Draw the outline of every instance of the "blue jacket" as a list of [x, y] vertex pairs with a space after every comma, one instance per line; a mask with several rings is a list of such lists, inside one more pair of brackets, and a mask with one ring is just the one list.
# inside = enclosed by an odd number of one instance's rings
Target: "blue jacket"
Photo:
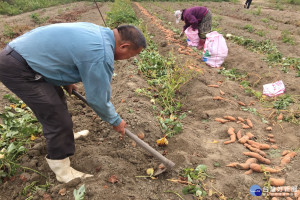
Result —
[[9, 43], [9, 46], [22, 55], [32, 69], [43, 76], [47, 82], [60, 86], [81, 82], [83, 83], [85, 90], [86, 98], [89, 104], [102, 119], [115, 126], [119, 125], [121, 121], [120, 117], [116, 112], [114, 107], [110, 101], [111, 95], [111, 82], [114, 69], [114, 57], [115, 41], [113, 31], [108, 28], [103, 27], [90, 23], [82, 22], [76, 23], [64, 23], [48, 25], [34, 29], [15, 39]]

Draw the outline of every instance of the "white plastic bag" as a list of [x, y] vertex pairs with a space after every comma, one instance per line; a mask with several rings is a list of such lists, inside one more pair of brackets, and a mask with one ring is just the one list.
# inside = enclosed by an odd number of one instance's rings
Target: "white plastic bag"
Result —
[[264, 94], [270, 97], [273, 97], [284, 93], [285, 89], [284, 83], [281, 80], [276, 82], [263, 85], [263, 94]]
[[220, 35], [217, 31], [213, 31], [213, 32], [206, 34], [206, 40], [204, 46], [203, 55], [202, 60], [207, 64], [212, 67], [220, 67], [223, 63], [228, 54], [228, 50], [225, 39], [221, 33]]
[[199, 41], [200, 39], [198, 35], [198, 29], [193, 30], [192, 27], [188, 27], [185, 31], [185, 33], [187, 37], [187, 42], [189, 46], [198, 46]]

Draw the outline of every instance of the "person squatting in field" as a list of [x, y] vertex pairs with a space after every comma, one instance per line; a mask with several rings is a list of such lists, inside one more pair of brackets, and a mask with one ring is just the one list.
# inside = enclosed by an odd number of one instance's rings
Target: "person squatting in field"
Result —
[[206, 38], [206, 34], [210, 32], [211, 32], [212, 17], [212, 13], [211, 12], [208, 8], [204, 7], [196, 6], [198, 7], [193, 7], [181, 10], [179, 10], [175, 11], [176, 23], [179, 23], [180, 21], [181, 20], [185, 22], [185, 25], [184, 25], [181, 33], [180, 36], [183, 36], [184, 31], [189, 27], [191, 26], [193, 30], [198, 29], [198, 35], [200, 39], [197, 49], [202, 49], [204, 46]]
[[249, 9], [252, 2], [252, 0], [246, 0], [246, 1], [244, 5], [244, 9], [245, 8]]
[[125, 133], [126, 122], [117, 114], [113, 105], [110, 101], [111, 95], [111, 82], [114, 69], [114, 60], [122, 60], [138, 55], [146, 46], [146, 41], [144, 36], [139, 29], [133, 26], [127, 25], [120, 26], [112, 30], [98, 25], [86, 22], [78, 22], [76, 23], [63, 23], [55, 24], [39, 27], [26, 33], [10, 42], [0, 53], [0, 81], [21, 99], [29, 106], [43, 127], [43, 133], [46, 139], [47, 149], [46, 161], [51, 169], [55, 174], [58, 181], [66, 183], [75, 178], [83, 178], [93, 176], [77, 171], [71, 167], [69, 157], [75, 154], [75, 149], [72, 117], [68, 111], [66, 99], [62, 87], [70, 94], [77, 89], [75, 83], [82, 82], [85, 89], [86, 98], [89, 104], [98, 115], [105, 121], [112, 125], [114, 130], [124, 135]]

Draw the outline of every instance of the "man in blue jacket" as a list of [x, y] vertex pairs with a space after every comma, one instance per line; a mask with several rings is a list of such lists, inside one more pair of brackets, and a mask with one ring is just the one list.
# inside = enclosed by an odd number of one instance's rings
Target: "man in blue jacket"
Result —
[[89, 104], [98, 115], [105, 121], [111, 124], [116, 131], [124, 135], [126, 123], [116, 112], [114, 107], [110, 101], [111, 93], [111, 82], [114, 69], [114, 60], [118, 60], [127, 59], [140, 53], [146, 46], [146, 42], [143, 34], [136, 27], [128, 25], [121, 26], [113, 30], [90, 23], [84, 22], [79, 22], [75, 23], [65, 23], [49, 25], [37, 28], [11, 41], [0, 53], [0, 81], [27, 104], [32, 110], [43, 127], [43, 133], [46, 139], [47, 147], [47, 154], [46, 159], [51, 169], [56, 175], [57, 180], [65, 183], [75, 178], [81, 177], [82, 178], [92, 176], [78, 171], [72, 168], [70, 164], [69, 156], [74, 155], [75, 150], [73, 128], [72, 120], [67, 108], [66, 100], [61, 85], [71, 94], [72, 90], [76, 90], [75, 83], [82, 82], [85, 89], [86, 98]]

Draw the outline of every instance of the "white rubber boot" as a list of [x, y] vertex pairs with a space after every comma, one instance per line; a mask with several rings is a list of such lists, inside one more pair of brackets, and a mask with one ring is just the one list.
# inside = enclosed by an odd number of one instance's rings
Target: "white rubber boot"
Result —
[[89, 135], [89, 130], [82, 130], [82, 131], [74, 133], [74, 138], [75, 140], [81, 137], [87, 137], [85, 136]]
[[67, 158], [66, 158], [62, 160], [54, 160], [48, 159], [46, 158], [47, 163], [48, 163], [50, 168], [56, 175], [56, 179], [60, 182], [66, 183], [76, 178], [83, 178], [92, 177], [93, 175], [83, 173], [76, 170], [71, 167], [70, 166], [70, 160], [68, 156]]

